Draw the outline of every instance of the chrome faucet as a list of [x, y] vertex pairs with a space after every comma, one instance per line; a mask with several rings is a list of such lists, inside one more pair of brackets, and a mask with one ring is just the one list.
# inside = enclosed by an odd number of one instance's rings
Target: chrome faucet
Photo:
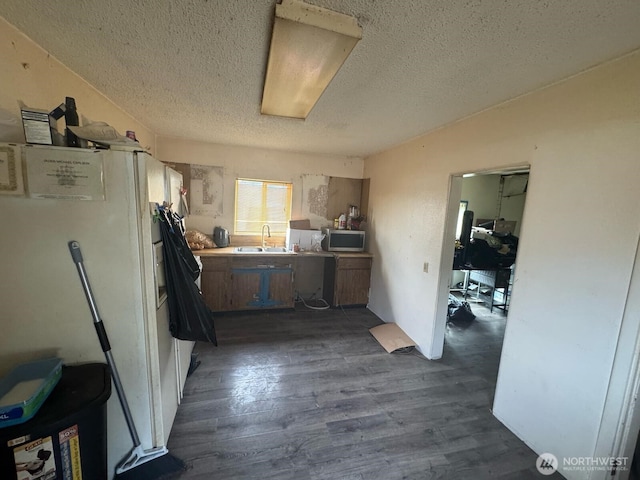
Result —
[[269, 239], [271, 236], [270, 227], [268, 224], [264, 224], [263, 226], [262, 224], [261, 237], [262, 242], [261, 244], [263, 248], [266, 248], [265, 238], [264, 234], [265, 226], [267, 229]]

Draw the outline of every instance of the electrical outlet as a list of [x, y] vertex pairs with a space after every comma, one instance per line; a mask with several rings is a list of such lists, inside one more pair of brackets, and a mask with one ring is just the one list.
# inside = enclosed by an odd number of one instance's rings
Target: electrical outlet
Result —
[[428, 269], [429, 265], [428, 262], [424, 262], [423, 265], [423, 272], [428, 273]]

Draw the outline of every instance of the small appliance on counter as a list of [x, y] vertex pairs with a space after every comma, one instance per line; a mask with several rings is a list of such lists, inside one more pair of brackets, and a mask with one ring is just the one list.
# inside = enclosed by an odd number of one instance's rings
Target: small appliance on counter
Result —
[[213, 233], [213, 241], [217, 247], [221, 248], [229, 246], [229, 234], [227, 230], [221, 227], [215, 226]]
[[357, 230], [347, 230], [323, 228], [321, 232], [325, 235], [322, 241], [322, 246], [323, 250], [328, 251], [359, 252], [363, 252], [365, 249], [365, 231]]
[[306, 251], [311, 250], [313, 245], [313, 236], [317, 234], [322, 234], [319, 230], [287, 228], [285, 240], [285, 244], [288, 251], [294, 251], [294, 245], [298, 246], [299, 250]]

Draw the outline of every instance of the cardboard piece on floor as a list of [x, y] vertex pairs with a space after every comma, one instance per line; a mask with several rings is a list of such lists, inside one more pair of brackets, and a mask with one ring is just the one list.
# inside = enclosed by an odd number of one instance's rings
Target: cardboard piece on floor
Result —
[[387, 352], [390, 353], [398, 349], [409, 347], [415, 347], [416, 343], [408, 337], [402, 329], [396, 323], [388, 323], [371, 328], [370, 332]]

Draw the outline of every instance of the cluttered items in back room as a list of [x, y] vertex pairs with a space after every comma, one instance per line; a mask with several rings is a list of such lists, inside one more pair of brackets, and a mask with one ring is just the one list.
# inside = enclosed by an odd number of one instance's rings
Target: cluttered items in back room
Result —
[[470, 322], [476, 318], [471, 309], [470, 305], [467, 301], [458, 299], [456, 296], [450, 293], [448, 299], [448, 303], [447, 322], [461, 323]]
[[[463, 217], [462, 232], [460, 238], [456, 243], [453, 266], [454, 269], [498, 269], [511, 267], [515, 262], [518, 244], [518, 238], [509, 231], [502, 231], [480, 227], [472, 227], [473, 221], [473, 212], [467, 210]], [[507, 226], [507, 228], [514, 228], [515, 222], [493, 221], [493, 225]]]

